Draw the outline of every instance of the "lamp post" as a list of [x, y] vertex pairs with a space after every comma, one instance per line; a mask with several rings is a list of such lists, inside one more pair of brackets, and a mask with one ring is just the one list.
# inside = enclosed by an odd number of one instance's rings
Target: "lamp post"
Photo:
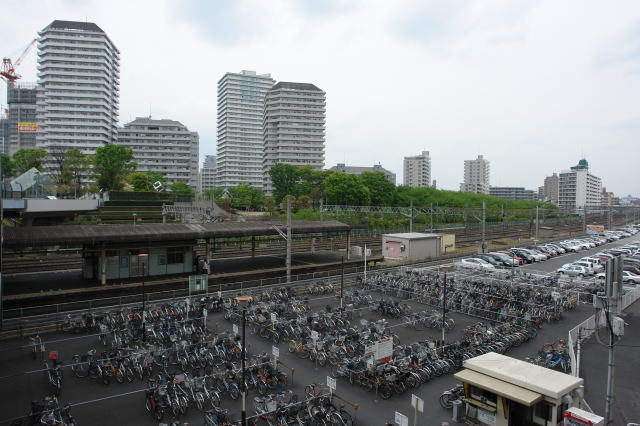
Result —
[[242, 375], [241, 390], [242, 400], [241, 423], [242, 426], [247, 426], [246, 407], [246, 381], [245, 377], [246, 373], [245, 369], [246, 351], [245, 337], [246, 323], [246, 309], [248, 305], [251, 301], [253, 297], [247, 296], [239, 296], [235, 298], [238, 302], [242, 310], [242, 340], [241, 361]]
[[142, 266], [142, 312], [141, 314], [142, 318], [141, 322], [142, 326], [142, 336], [143, 342], [146, 342], [146, 338], [145, 315], [145, 301], [146, 297], [145, 288], [145, 262], [148, 254], [138, 254], [138, 260], [143, 259]]

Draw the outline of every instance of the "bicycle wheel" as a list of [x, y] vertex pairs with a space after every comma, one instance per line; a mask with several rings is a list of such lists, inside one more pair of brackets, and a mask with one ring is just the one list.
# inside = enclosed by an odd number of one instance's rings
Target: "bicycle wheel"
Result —
[[84, 362], [81, 362], [81, 357], [78, 355], [74, 355], [72, 358], [72, 369], [77, 378], [84, 378], [88, 376], [88, 363]]

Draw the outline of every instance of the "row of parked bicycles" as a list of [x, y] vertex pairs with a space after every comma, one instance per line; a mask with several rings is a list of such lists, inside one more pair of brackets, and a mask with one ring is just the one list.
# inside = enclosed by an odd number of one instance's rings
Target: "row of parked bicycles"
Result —
[[543, 345], [535, 356], [525, 358], [525, 361], [548, 368], [553, 369], [567, 373], [571, 368], [571, 361], [566, 342], [562, 339], [561, 339], [553, 343], [547, 343]]

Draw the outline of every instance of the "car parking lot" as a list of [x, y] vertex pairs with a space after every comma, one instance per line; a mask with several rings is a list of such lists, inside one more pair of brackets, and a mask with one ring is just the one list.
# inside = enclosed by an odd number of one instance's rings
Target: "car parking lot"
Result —
[[[98, 381], [76, 378], [67, 367], [65, 372], [60, 401], [73, 403], [72, 412], [79, 424], [158, 424], [144, 409], [144, 391], [147, 382], [137, 381], [121, 384], [113, 382], [107, 387]], [[451, 375], [443, 375], [401, 395], [395, 395], [386, 400], [349, 383], [345, 378], [337, 378], [337, 395], [359, 407], [356, 411], [345, 403], [347, 409], [352, 411], [359, 424], [374, 425], [393, 420], [394, 411], [399, 411], [411, 417], [411, 393], [415, 394], [425, 401], [425, 412], [419, 424], [437, 424], [450, 418], [450, 412], [438, 406], [438, 398], [442, 392], [456, 384]], [[39, 370], [43, 362], [31, 358], [26, 339], [1, 342], [0, 348], [0, 389], [5, 398], [0, 401], [4, 420], [24, 415], [29, 410], [29, 401], [42, 399], [49, 391], [44, 372]], [[593, 313], [592, 306], [579, 303], [576, 308], [562, 312], [562, 320], [543, 323], [535, 339], [509, 350], [506, 354], [523, 359], [536, 353], [542, 344], [565, 338], [569, 329]], [[287, 342], [282, 341], [278, 344], [281, 361], [291, 369], [283, 368], [289, 373], [293, 391], [302, 395], [305, 385], [312, 383], [326, 383], [326, 377], [331, 374], [331, 369], [289, 353]], [[74, 354], [86, 353], [89, 348], [102, 348], [97, 335], [58, 333], [45, 336], [46, 352], [56, 350], [63, 362], [68, 364]], [[419, 331], [407, 327], [405, 319], [385, 316], [389, 329], [398, 336], [401, 344], [422, 341], [433, 341], [441, 339], [441, 329], [429, 327]], [[546, 261], [525, 266], [523, 270], [553, 272], [561, 262], [566, 263], [602, 250], [626, 244], [638, 239], [635, 237], [576, 253], [566, 254]], [[455, 321], [455, 326], [446, 333], [445, 344], [463, 339], [466, 327], [487, 319], [459, 312], [451, 312], [446, 315]], [[426, 309], [438, 311], [437, 301], [430, 307], [416, 300], [371, 290], [371, 296], [377, 303], [381, 300], [405, 303], [416, 313]], [[311, 312], [334, 311], [339, 304], [334, 294], [309, 296]], [[273, 343], [249, 332], [247, 339], [250, 354], [271, 353]], [[217, 332], [232, 331], [233, 323], [224, 319], [223, 312], [207, 316], [208, 327]], [[382, 315], [363, 305], [351, 321], [356, 327], [362, 319], [375, 323]], [[222, 400], [222, 407], [229, 408], [235, 419], [239, 419], [240, 401], [231, 401], [228, 397]], [[178, 419], [193, 424], [202, 424], [202, 414], [191, 408], [185, 417]], [[249, 415], [253, 414], [252, 403], [255, 392], [249, 394]]]

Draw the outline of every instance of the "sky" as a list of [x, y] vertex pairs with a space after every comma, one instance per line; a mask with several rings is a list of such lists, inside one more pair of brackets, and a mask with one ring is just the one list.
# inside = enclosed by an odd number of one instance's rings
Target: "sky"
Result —
[[[216, 153], [216, 126], [217, 82], [225, 73], [249, 70], [270, 74], [278, 81], [311, 82], [327, 92], [326, 168], [339, 164], [370, 166], [378, 163], [396, 173], [401, 184], [403, 157], [430, 150], [433, 176], [439, 188], [457, 190], [463, 179], [463, 161], [481, 154], [491, 162], [491, 185], [538, 188], [546, 175], [573, 167], [582, 156], [589, 161], [591, 173], [602, 178], [604, 187], [618, 195], [640, 194], [640, 1], [474, 0], [268, 0], [154, 0], [150, 1], [24, 0], [17, 2], [3, 1], [0, 19], [0, 55], [14, 57], [53, 19], [96, 22], [121, 51], [120, 122], [125, 123], [140, 115], [178, 120], [200, 135], [200, 156]], [[18, 70], [25, 82], [36, 80], [36, 53], [34, 48]], [[3, 89], [0, 104], [7, 103]]]

